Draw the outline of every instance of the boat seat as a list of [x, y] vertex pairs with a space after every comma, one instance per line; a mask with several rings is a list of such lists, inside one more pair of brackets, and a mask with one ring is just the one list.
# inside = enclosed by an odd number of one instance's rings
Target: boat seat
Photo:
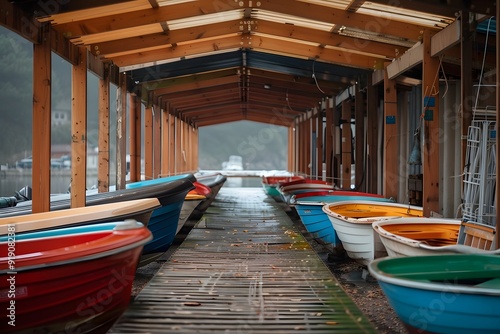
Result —
[[480, 249], [486, 250], [490, 250], [494, 249], [494, 244], [495, 228], [493, 227], [466, 222], [462, 222], [460, 231], [460, 235], [458, 243]]

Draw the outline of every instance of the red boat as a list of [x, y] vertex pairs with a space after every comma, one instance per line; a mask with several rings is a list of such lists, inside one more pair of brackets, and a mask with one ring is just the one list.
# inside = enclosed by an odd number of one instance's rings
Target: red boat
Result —
[[[113, 228], [99, 228], [102, 224], [92, 224], [81, 227], [55, 229], [41, 233], [52, 233], [51, 236], [40, 237], [36, 231], [31, 238], [29, 233], [16, 235], [16, 225], [8, 225], [7, 241], [0, 242], [0, 306], [1, 312], [0, 333], [105, 333], [128, 306], [136, 269], [144, 244], [152, 239], [152, 234], [143, 224], [132, 221], [114, 223]], [[87, 231], [73, 232], [64, 230], [85, 228]]]
[[266, 194], [272, 197], [278, 201], [282, 201], [281, 197], [277, 188], [282, 184], [293, 181], [300, 180], [304, 179], [304, 177], [296, 175], [291, 175], [289, 176], [262, 176], [262, 180], [261, 180], [263, 188]]
[[299, 193], [295, 195], [295, 199], [298, 200], [302, 198], [316, 196], [329, 196], [333, 195], [342, 196], [363, 196], [370, 197], [383, 198], [384, 196], [377, 194], [356, 191], [344, 190], [324, 190], [322, 191], [313, 191], [301, 193]]
[[283, 183], [278, 189], [283, 201], [286, 203], [289, 203], [291, 197], [294, 195], [307, 192], [318, 191], [325, 191], [334, 190], [334, 186], [331, 182], [306, 178], [306, 179], [297, 180], [289, 182]]

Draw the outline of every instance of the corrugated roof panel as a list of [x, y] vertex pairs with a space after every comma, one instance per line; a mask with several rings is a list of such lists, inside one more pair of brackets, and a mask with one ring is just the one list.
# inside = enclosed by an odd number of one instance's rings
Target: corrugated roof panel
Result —
[[103, 6], [64, 13], [58, 13], [44, 17], [36, 18], [41, 22], [50, 21], [54, 24], [61, 24], [107, 16], [112, 15], [116, 15], [151, 8], [150, 0], [135, 0], [133, 1], [128, 1], [117, 4]]
[[330, 7], [340, 9], [346, 9], [352, 1], [353, 0], [299, 0], [302, 2], [318, 5]]
[[397, 6], [390, 6], [369, 2], [365, 2], [356, 12], [381, 18], [385, 20], [394, 20], [422, 26], [433, 27], [439, 27], [443, 28], [450, 24], [455, 18], [444, 17], [427, 13], [412, 10], [408, 10]]
[[153, 24], [134, 27], [125, 29], [113, 30], [106, 32], [91, 34], [82, 36], [78, 38], [72, 39], [72, 42], [76, 44], [83, 44], [87, 45], [122, 39], [126, 38], [143, 36], [151, 34], [159, 33], [163, 33], [163, 27], [158, 23]]
[[218, 23], [241, 19], [243, 18], [243, 9], [236, 10], [226, 11], [219, 13], [215, 13], [184, 18], [182, 19], [168, 21], [168, 26], [170, 30], [175, 30], [180, 29], [191, 28], [196, 26], [200, 26]]
[[173, 5], [190, 2], [197, 1], [195, 0], [156, 0], [159, 6], [164, 6]]
[[331, 31], [335, 25], [328, 23], [320, 21], [312, 20], [301, 17], [290, 15], [283, 14], [259, 9], [260, 10], [252, 10], [252, 17], [257, 20], [260, 19], [269, 21], [277, 23], [287, 24], [291, 24], [303, 27], [308, 28], [324, 31]]
[[396, 45], [409, 48], [414, 45], [418, 41], [410, 41], [403, 38], [392, 36], [387, 36], [365, 30], [361, 30], [359, 29], [342, 26], [338, 32], [341, 35], [355, 38], [390, 44]]

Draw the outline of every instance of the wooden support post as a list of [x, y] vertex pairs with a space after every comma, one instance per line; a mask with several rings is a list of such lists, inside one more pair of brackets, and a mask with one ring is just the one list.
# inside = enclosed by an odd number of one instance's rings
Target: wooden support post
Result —
[[86, 206], [86, 177], [87, 155], [87, 50], [83, 47], [79, 47], [79, 60], [78, 64], [72, 66], [72, 97], [71, 130], [72, 134], [71, 155], [71, 208]]
[[138, 182], [137, 175], [136, 163], [137, 155], [137, 147], [136, 120], [137, 122], [136, 115], [136, 109], [135, 94], [132, 93], [128, 95], [129, 105], [129, 146], [130, 157], [128, 175], [129, 173], [129, 182]]
[[174, 173], [177, 174], [181, 172], [182, 172], [182, 167], [183, 157], [182, 153], [183, 145], [182, 138], [183, 140], [183, 131], [182, 122], [180, 118], [176, 116], [176, 128], [175, 147], [176, 147], [175, 152], [175, 169]]
[[312, 148], [313, 139], [312, 141], [313, 133], [313, 127], [312, 116], [308, 111], [306, 118], [308, 120], [304, 123], [306, 123], [306, 144], [305, 148], [306, 150], [305, 169], [305, 173], [310, 177], [312, 177], [314, 172], [313, 167], [312, 155], [312, 151], [313, 147]]
[[168, 115], [169, 119], [169, 123], [168, 144], [169, 144], [168, 149], [168, 159], [167, 174], [169, 175], [173, 175], [175, 174], [176, 144], [175, 146], [176, 132], [176, 118], [173, 114], [169, 112]]
[[117, 123], [116, 128], [116, 189], [118, 190], [126, 188], [126, 142], [127, 144], [126, 135], [126, 120], [127, 100], [126, 73], [119, 73], [119, 83], [117, 99], [117, 112], [116, 119]]
[[161, 170], [158, 177], [165, 176], [170, 174], [170, 149], [171, 151], [170, 144], [170, 114], [166, 111], [167, 107], [166, 105], [162, 110], [161, 115], [161, 143], [162, 141], [161, 150]]
[[[430, 217], [432, 211], [440, 214], [439, 201], [439, 134], [440, 130], [439, 117], [439, 58], [431, 56], [431, 35], [425, 30], [423, 41], [424, 45], [423, 64], [423, 79], [422, 83], [423, 101], [422, 101], [424, 120], [423, 170], [423, 204], [424, 216]], [[463, 78], [467, 80], [470, 78]]]
[[162, 120], [165, 116], [161, 107], [162, 106], [153, 106], [153, 178], [158, 178], [162, 173], [163, 164], [162, 160], [163, 144], [162, 146], [163, 140], [162, 142], [163, 131], [168, 131], [168, 127], [163, 126]]
[[193, 170], [190, 167], [190, 160], [189, 152], [191, 152], [191, 143], [190, 128], [189, 124], [186, 120], [184, 123], [184, 144], [183, 148], [184, 166], [183, 172], [189, 172]]
[[301, 165], [301, 140], [300, 142], [301, 136], [301, 116], [297, 116], [295, 119], [295, 130], [296, 128], [295, 135], [295, 155], [296, 159], [294, 165], [294, 171], [297, 173], [301, 172], [300, 171]]
[[184, 121], [183, 126], [184, 130], [183, 135], [183, 141], [184, 139], [183, 146], [183, 172], [187, 172], [191, 171], [190, 166], [190, 158], [189, 153], [191, 150], [190, 129], [188, 121]]
[[364, 97], [358, 86], [356, 86], [355, 97], [355, 146], [354, 150], [355, 154], [355, 182], [356, 190], [365, 191], [366, 188], [365, 169], [365, 108]]
[[325, 136], [325, 151], [326, 173], [326, 177], [328, 181], [334, 183], [333, 176], [333, 158], [334, 154], [333, 139], [333, 111], [330, 107], [330, 99], [326, 97], [325, 102], [325, 115], [326, 119]]
[[195, 127], [195, 133], [194, 131], [195, 137], [195, 142], [194, 140], [195, 145], [195, 149], [193, 152], [194, 159], [195, 165], [195, 170], [198, 170], [199, 166], [199, 129], [196, 125]]
[[295, 126], [295, 122], [294, 125], [288, 128], [288, 152], [287, 167], [288, 171], [294, 172], [295, 170], [294, 166], [296, 158], [295, 151], [295, 144], [296, 146], [295, 139], [295, 130], [296, 132]]
[[136, 182], [140, 180], [141, 176], [141, 143], [142, 145], [141, 136], [141, 113], [142, 115], [140, 99], [134, 94], [130, 94], [129, 97], [130, 106], [129, 110], [130, 142], [130, 169], [129, 173], [130, 177], [130, 182]]
[[40, 40], [38, 44], [34, 44], [33, 55], [33, 94], [32, 125], [32, 211], [34, 213], [50, 211], [50, 186], [51, 182], [50, 166], [51, 144], [51, 55], [50, 24], [42, 25], [39, 32], [40, 36]]
[[332, 165], [333, 171], [333, 180], [335, 184], [339, 187], [342, 180], [340, 167], [341, 159], [341, 151], [342, 153], [341, 145], [341, 141], [340, 134], [341, 136], [340, 125], [341, 111], [339, 111], [334, 103], [333, 114], [333, 121], [332, 134], [333, 142], [332, 140], [333, 148], [333, 160]]
[[310, 120], [307, 116], [307, 114], [306, 114], [303, 121], [302, 126], [302, 139], [301, 139], [303, 147], [302, 167], [301, 169], [303, 173], [309, 177], [311, 173], [310, 172], [309, 168], [310, 160], [309, 150], [310, 146]]
[[144, 173], [145, 175], [145, 179], [148, 180], [153, 179], [153, 168], [154, 162], [153, 145], [154, 141], [153, 136], [153, 105], [149, 105], [145, 108], [144, 127], [144, 151], [145, 169]]
[[367, 163], [366, 177], [367, 191], [373, 193], [378, 193], [378, 167], [377, 169], [379, 155], [378, 148], [378, 123], [379, 125], [377, 114], [377, 96], [376, 89], [372, 84], [372, 77], [371, 74], [368, 76], [367, 95]]
[[317, 142], [317, 171], [318, 179], [322, 179], [323, 173], [323, 164], [325, 161], [323, 154], [324, 151], [323, 132], [324, 127], [323, 116], [322, 106], [320, 105], [317, 116], [317, 128], [316, 132]]
[[99, 79], [98, 96], [98, 122], [99, 126], [98, 151], [98, 192], [109, 192], [109, 180], [110, 158], [110, 87], [109, 68], [104, 71], [104, 78]]
[[[396, 80], [388, 78], [387, 69], [384, 73], [384, 137], [383, 158], [383, 168], [384, 184], [383, 195], [388, 198], [391, 197], [397, 200], [399, 180], [398, 142], [397, 113], [397, 97]], [[391, 63], [386, 63], [386, 66]]]
[[341, 188], [349, 191], [351, 188], [351, 171], [352, 149], [352, 141], [351, 120], [352, 104], [350, 100], [343, 100], [342, 103], [342, 120], [343, 124], [341, 124], [342, 134], [342, 152], [341, 159], [342, 157]]
[[311, 141], [310, 150], [310, 171], [312, 179], [317, 179], [319, 174], [318, 173], [318, 149], [317, 144], [318, 136], [317, 132], [318, 126], [318, 118], [317, 109], [313, 109], [312, 114], [310, 120], [310, 137]]

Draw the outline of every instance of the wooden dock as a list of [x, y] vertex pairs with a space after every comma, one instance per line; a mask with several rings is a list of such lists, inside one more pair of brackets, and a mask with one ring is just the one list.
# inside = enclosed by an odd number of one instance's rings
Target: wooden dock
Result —
[[129, 308], [108, 333], [319, 333], [373, 333], [377, 332], [345, 292], [327, 267], [300, 233], [286, 213], [274, 200], [267, 197], [261, 188], [227, 188], [223, 187], [216, 200], [178, 248], [138, 295]]

